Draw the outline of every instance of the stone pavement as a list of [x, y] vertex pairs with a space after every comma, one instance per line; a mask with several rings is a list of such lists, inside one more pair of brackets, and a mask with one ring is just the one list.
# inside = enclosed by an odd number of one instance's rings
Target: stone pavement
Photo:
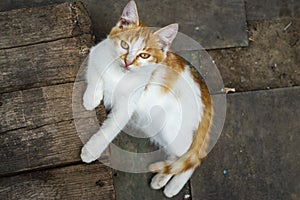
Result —
[[193, 177], [191, 183], [192, 199], [205, 199], [214, 200], [229, 199], [233, 200], [262, 199], [266, 200], [281, 199], [300, 199], [299, 179], [300, 171], [300, 125], [299, 121], [300, 117], [300, 87], [292, 87], [277, 89], [229, 94], [227, 100], [227, 113], [225, 125], [222, 134], [215, 147]]

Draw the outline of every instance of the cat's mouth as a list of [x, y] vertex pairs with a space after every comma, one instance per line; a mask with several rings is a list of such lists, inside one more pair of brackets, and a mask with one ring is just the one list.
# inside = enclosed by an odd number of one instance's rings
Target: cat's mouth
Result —
[[126, 60], [124, 60], [122, 64], [123, 64], [123, 69], [127, 71], [128, 69], [129, 71], [131, 67], [133, 63], [133, 62]]
[[130, 68], [131, 67], [127, 65], [122, 62], [120, 65], [120, 67], [123, 72], [127, 72], [131, 70]]

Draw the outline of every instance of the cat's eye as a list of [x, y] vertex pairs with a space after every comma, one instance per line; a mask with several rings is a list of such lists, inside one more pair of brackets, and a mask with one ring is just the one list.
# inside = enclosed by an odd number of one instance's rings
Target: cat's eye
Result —
[[124, 49], [128, 50], [129, 48], [129, 46], [125, 41], [121, 40], [121, 47]]
[[146, 53], [140, 53], [139, 56], [144, 59], [146, 59], [150, 57], [150, 54]]

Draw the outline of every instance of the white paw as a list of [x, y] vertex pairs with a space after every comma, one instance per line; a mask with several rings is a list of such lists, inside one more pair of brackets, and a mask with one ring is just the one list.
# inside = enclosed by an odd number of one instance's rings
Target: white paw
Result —
[[96, 108], [100, 103], [102, 99], [102, 94], [98, 94], [97, 96], [94, 96], [94, 94], [90, 94], [92, 93], [86, 91], [83, 97], [83, 106], [84, 106], [86, 110], [92, 110]]
[[176, 195], [180, 192], [181, 188], [182, 187], [178, 187], [171, 182], [171, 183], [168, 184], [165, 188], [163, 192], [166, 197], [170, 198]]
[[84, 146], [82, 149], [81, 154], [81, 158], [83, 162], [89, 163], [99, 158], [104, 151], [108, 146], [109, 145], [109, 141], [107, 140], [103, 134], [95, 133]]
[[164, 193], [166, 197], [170, 198], [178, 194], [184, 186], [188, 180], [190, 176], [191, 173], [184, 172], [186, 173], [179, 174], [174, 176], [172, 180], [166, 185], [164, 189]]
[[90, 163], [96, 160], [98, 157], [91, 154], [90, 150], [86, 147], [88, 146], [86, 145], [82, 148], [81, 153], [81, 157], [82, 161], [86, 163]]
[[165, 186], [172, 176], [173, 175], [165, 174], [158, 174], [160, 173], [157, 174], [152, 178], [151, 183], [150, 185], [152, 189], [160, 189]]

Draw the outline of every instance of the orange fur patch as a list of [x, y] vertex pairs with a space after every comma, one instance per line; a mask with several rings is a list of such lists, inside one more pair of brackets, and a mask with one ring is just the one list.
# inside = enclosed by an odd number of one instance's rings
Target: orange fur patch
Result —
[[130, 25], [123, 28], [115, 27], [112, 28], [111, 32], [108, 36], [108, 37], [116, 42], [116, 45], [118, 45], [120, 40], [122, 40], [126, 41], [130, 43], [140, 38], [140, 37], [144, 38], [144, 43], [143, 45], [148, 48], [156, 49], [160, 49], [161, 48], [157, 37], [151, 29], [147, 27], [143, 26]]
[[167, 55], [164, 61], [163, 62], [164, 65], [170, 68], [179, 73], [183, 71], [184, 71], [184, 70], [186, 63], [184, 59], [177, 55], [171, 52], [167, 52]]
[[184, 60], [179, 56], [171, 52], [167, 52], [166, 58], [164, 59], [163, 64], [168, 68], [169, 68], [167, 76], [164, 77], [164, 81], [162, 84], [162, 93], [165, 94], [169, 93], [178, 78], [180, 73], [183, 72], [186, 64], [185, 60]]
[[191, 149], [197, 149], [199, 154], [200, 154], [200, 159], [204, 159], [206, 156], [208, 152], [207, 151], [207, 143], [203, 143], [206, 141], [204, 140], [208, 141], [210, 127], [212, 122], [213, 113], [213, 109], [212, 100], [207, 87], [205, 84], [199, 81], [200, 83], [201, 92], [201, 96], [202, 102], [204, 106], [204, 111], [202, 119], [200, 123], [199, 124], [196, 134], [196, 136], [191, 146]]
[[124, 28], [117, 27], [119, 26], [114, 26], [108, 36], [110, 38], [115, 36], [123, 32], [128, 31], [132, 29], [140, 28], [142, 27], [146, 27], [145, 25], [140, 22], [139, 21], [139, 25], [134, 24], [130, 24], [123, 27]]

